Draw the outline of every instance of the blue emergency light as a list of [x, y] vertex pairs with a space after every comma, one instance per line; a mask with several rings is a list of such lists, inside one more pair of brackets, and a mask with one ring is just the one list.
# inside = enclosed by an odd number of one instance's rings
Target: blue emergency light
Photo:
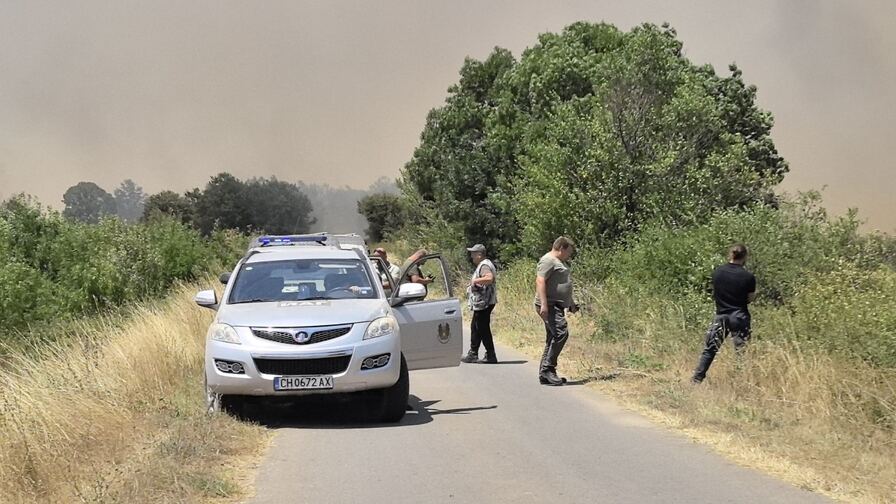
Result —
[[262, 236], [257, 239], [258, 246], [264, 247], [271, 246], [290, 245], [294, 243], [324, 243], [327, 239], [327, 235], [284, 235], [282, 236]]

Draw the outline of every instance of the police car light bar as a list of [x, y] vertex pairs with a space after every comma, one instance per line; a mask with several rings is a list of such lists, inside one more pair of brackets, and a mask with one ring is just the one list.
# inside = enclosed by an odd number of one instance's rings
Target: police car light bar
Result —
[[276, 246], [299, 244], [317, 243], [321, 245], [325, 244], [327, 240], [327, 235], [273, 235], [269, 236], [261, 236], [256, 239], [255, 246], [261, 247]]

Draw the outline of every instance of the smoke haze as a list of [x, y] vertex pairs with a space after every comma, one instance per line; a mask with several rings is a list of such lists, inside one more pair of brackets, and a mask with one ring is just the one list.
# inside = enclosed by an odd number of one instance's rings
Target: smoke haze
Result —
[[834, 213], [856, 205], [872, 227], [893, 231], [896, 226], [896, 206], [892, 193], [896, 178], [888, 143], [896, 134], [893, 118], [896, 107], [896, 7], [888, 1], [845, 2], [785, 1], [736, 2], [594, 1], [417, 2], [271, 1], [132, 2], [128, 1], [43, 2], [6, 0], [0, 4], [0, 198], [23, 190], [58, 208], [64, 189], [82, 180], [94, 181], [110, 191], [125, 178], [132, 178], [150, 194], [163, 189], [184, 190], [204, 184], [212, 174], [226, 170], [241, 178], [274, 175], [284, 180], [365, 188], [382, 176], [396, 177], [417, 144], [428, 110], [441, 104], [465, 57], [484, 58], [496, 44], [516, 54], [535, 43], [538, 32], [557, 31], [577, 20], [612, 22], [624, 30], [642, 22], [670, 22], [676, 29], [692, 62], [713, 64], [720, 73], [734, 60], [743, 69], [745, 80], [758, 86], [760, 104], [777, 117], [773, 137], [792, 169], [782, 187], [789, 191], [827, 187], [824, 198]]

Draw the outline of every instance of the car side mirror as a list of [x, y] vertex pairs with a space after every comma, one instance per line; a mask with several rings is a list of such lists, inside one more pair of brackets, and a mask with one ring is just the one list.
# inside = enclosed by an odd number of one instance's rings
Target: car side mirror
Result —
[[205, 290], [197, 293], [194, 298], [194, 302], [198, 305], [202, 307], [213, 309], [217, 309], [218, 303], [216, 292], [213, 290]]
[[224, 272], [226, 273], [222, 273], [219, 277], [219, 280], [221, 284], [226, 285], [229, 281], [231, 277], [231, 272]]
[[398, 290], [397, 297], [403, 300], [412, 300], [423, 299], [427, 293], [426, 287], [422, 284], [410, 282], [401, 285]]

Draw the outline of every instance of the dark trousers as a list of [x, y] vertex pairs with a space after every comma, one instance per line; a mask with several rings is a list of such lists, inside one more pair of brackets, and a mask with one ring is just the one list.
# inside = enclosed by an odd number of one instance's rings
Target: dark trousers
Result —
[[480, 344], [484, 346], [486, 351], [486, 355], [495, 356], [495, 350], [490, 323], [491, 315], [495, 305], [493, 304], [482, 310], [473, 311], [471, 323], [471, 340], [470, 353], [478, 355]]
[[567, 322], [565, 316], [565, 309], [559, 305], [549, 305], [547, 318], [544, 322], [546, 334], [545, 345], [540, 366], [540, 373], [556, 372], [557, 361], [559, 356], [567, 341], [569, 335]]
[[751, 321], [748, 315], [740, 313], [732, 314], [716, 314], [705, 336], [704, 347], [693, 376], [693, 381], [700, 382], [705, 378], [707, 372], [726, 337], [730, 334], [735, 348], [736, 356], [739, 360], [750, 338], [750, 327]]

